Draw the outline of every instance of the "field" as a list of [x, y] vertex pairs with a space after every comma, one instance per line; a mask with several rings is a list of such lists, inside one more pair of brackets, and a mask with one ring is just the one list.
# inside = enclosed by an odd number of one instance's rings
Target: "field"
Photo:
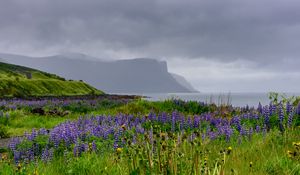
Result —
[[259, 102], [257, 107], [233, 107], [229, 105], [223, 105], [207, 104], [199, 102], [172, 99], [160, 102], [151, 102], [129, 97], [115, 98], [109, 97], [103, 98], [99, 96], [95, 98], [73, 98], [23, 99], [12, 99], [0, 100], [0, 138], [10, 137], [7, 148], [3, 147], [1, 151], [0, 174], [140, 174], [209, 174], [213, 175], [226, 174], [296, 174], [300, 174], [300, 104], [297, 100], [285, 99], [281, 101], [273, 98], [268, 106], [262, 106]]

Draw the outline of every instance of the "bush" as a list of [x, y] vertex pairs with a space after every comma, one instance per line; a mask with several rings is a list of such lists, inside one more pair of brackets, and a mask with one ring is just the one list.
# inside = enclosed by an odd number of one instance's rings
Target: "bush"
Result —
[[9, 134], [6, 128], [6, 127], [1, 124], [0, 125], [0, 138], [8, 138], [9, 136]]

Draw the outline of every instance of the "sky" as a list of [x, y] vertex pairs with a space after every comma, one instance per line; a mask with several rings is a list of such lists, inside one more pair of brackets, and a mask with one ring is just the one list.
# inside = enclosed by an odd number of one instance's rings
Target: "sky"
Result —
[[267, 92], [271, 91], [288, 92], [299, 92], [300, 82], [300, 1], [296, 0], [162, 0], [8, 0], [0, 0], [0, 52], [26, 55], [31, 56], [44, 56], [67, 52], [74, 52], [86, 54], [103, 59], [112, 60], [144, 57], [168, 61], [169, 71], [183, 75], [197, 89], [202, 92]]

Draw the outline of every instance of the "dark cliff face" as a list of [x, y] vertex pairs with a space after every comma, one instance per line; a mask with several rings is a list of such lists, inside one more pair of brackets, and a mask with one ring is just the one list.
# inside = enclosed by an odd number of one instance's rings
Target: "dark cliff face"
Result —
[[40, 58], [22, 57], [13, 56], [4, 59], [10, 62], [16, 64], [27, 66], [63, 76], [68, 79], [83, 80], [88, 83], [97, 88], [109, 93], [160, 93], [183, 92], [190, 92], [190, 90], [179, 83], [176, 80], [168, 71], [166, 62], [153, 59], [141, 58], [129, 60], [109, 61], [111, 62], [103, 61], [99, 61], [84, 59], [72, 59], [68, 56], [60, 55]]

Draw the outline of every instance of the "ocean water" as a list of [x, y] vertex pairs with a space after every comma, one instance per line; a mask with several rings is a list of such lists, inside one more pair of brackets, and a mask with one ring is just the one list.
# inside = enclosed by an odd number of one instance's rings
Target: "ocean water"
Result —
[[[270, 103], [269, 94], [267, 93], [151, 93], [147, 94], [137, 94], [140, 95], [146, 96], [148, 97], [143, 99], [147, 100], [152, 101], [162, 101], [168, 99], [173, 99], [171, 98], [186, 100], [199, 101], [209, 103], [214, 103], [218, 105], [223, 104], [231, 104], [234, 106], [245, 106], [247, 105], [251, 107], [254, 106], [254, 107], [258, 106], [259, 102], [263, 105], [267, 105]], [[296, 96], [300, 96], [300, 93], [281, 93], [283, 94], [287, 97]]]

